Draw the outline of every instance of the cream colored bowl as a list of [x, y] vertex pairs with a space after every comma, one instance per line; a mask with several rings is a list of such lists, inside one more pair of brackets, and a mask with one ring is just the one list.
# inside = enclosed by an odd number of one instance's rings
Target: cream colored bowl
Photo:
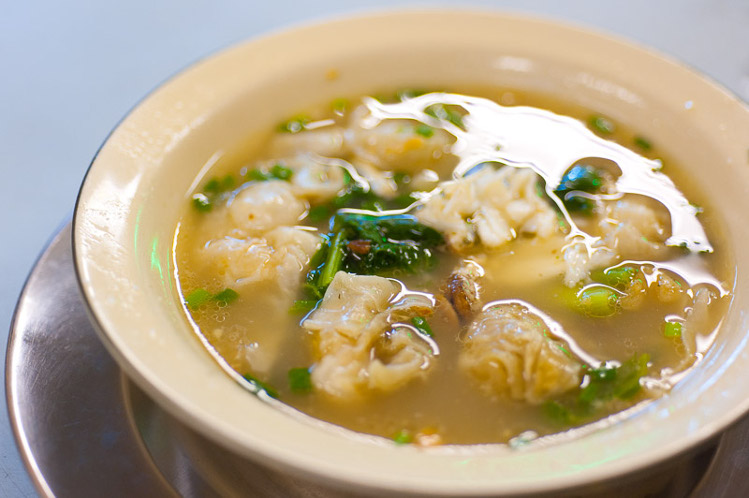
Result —
[[[527, 493], [567, 488], [599, 481], [646, 468], [704, 442], [749, 410], [749, 315], [749, 222], [749, 109], [737, 99], [685, 67], [640, 48], [595, 33], [543, 21], [484, 12], [430, 11], [381, 14], [300, 27], [230, 48], [180, 73], [140, 103], [113, 132], [97, 154], [82, 186], [74, 220], [75, 261], [82, 288], [103, 342], [125, 371], [161, 405], [196, 430], [237, 453], [290, 472], [351, 488], [440, 495], [481, 495]], [[466, 85], [503, 86], [543, 92], [599, 111], [653, 139], [688, 171], [728, 226], [728, 248], [736, 257], [736, 280], [732, 305], [716, 344], [702, 362], [670, 394], [616, 424], [573, 438], [515, 450], [502, 446], [448, 447], [430, 451], [376, 442], [341, 429], [289, 415], [255, 398], [224, 373], [197, 340], [184, 317], [175, 286], [172, 252], [175, 226], [197, 178], [216, 150], [230, 148], [311, 104], [391, 87], [459, 88]]]

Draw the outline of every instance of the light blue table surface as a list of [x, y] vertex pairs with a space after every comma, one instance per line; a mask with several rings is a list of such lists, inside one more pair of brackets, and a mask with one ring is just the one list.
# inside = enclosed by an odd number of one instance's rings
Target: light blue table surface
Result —
[[[260, 1], [132, 0], [126, 2], [66, 1], [7, 1], [0, 2], [0, 219], [0, 342], [4, 347], [16, 301], [28, 273], [46, 241], [71, 214], [79, 185], [94, 153], [113, 126], [140, 99], [162, 81], [191, 62], [235, 42], [296, 23], [348, 13], [403, 7], [402, 1], [319, 0], [314, 2], [283, 0]], [[606, 31], [657, 49], [707, 74], [745, 100], [749, 99], [749, 0], [634, 0], [622, 1], [580, 0], [471, 1], [467, 2], [410, 2], [406, 6], [474, 6], [528, 13]], [[13, 498], [37, 495], [16, 450], [5, 410], [0, 411], [0, 496]]]

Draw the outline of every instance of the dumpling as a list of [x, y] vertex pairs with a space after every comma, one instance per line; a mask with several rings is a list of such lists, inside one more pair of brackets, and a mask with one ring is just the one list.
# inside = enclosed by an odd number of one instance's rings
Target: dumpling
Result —
[[486, 248], [495, 249], [513, 240], [521, 233], [547, 238], [559, 230], [556, 213], [544, 195], [539, 195], [537, 187], [539, 178], [531, 169], [522, 169], [506, 166], [496, 170], [490, 166], [486, 166], [479, 171], [443, 185], [441, 190], [427, 199], [421, 209], [415, 213], [419, 221], [440, 231], [453, 251], [460, 252], [467, 250], [480, 243]]
[[333, 199], [345, 185], [344, 169], [341, 165], [342, 161], [332, 160], [311, 154], [299, 154], [281, 162], [293, 171], [290, 181], [294, 194], [298, 197], [314, 203], [322, 203]]
[[463, 340], [459, 360], [459, 367], [468, 374], [485, 394], [492, 397], [504, 397], [537, 404], [577, 387], [581, 381], [581, 364], [566, 353], [562, 342], [548, 337], [549, 331], [543, 319], [519, 303], [502, 303], [485, 310], [470, 326]]
[[311, 378], [316, 390], [341, 400], [355, 400], [370, 391], [391, 391], [402, 387], [413, 380], [425, 376], [434, 361], [433, 346], [430, 341], [411, 330], [408, 321], [415, 316], [427, 317], [433, 313], [433, 302], [424, 295], [406, 295], [399, 298], [401, 287], [394, 281], [379, 276], [360, 276], [338, 271], [328, 288], [321, 304], [303, 323], [303, 327], [314, 334], [314, 348], [319, 360], [312, 369]]
[[661, 205], [659, 210], [644, 198], [637, 196], [628, 196], [607, 206], [606, 217], [600, 223], [604, 236], [603, 240], [605, 245], [624, 257], [632, 259], [646, 259], [655, 257], [665, 250], [664, 242], [670, 236], [667, 228], [669, 224], [668, 211]]
[[300, 131], [296, 133], [275, 133], [268, 147], [270, 157], [282, 157], [294, 155], [299, 151], [307, 151], [321, 156], [330, 157], [340, 157], [346, 154], [347, 151], [344, 139], [344, 131], [341, 127], [335, 126], [328, 126], [317, 129]]
[[591, 271], [612, 265], [621, 258], [632, 259], [657, 259], [668, 248], [664, 243], [669, 235], [667, 228], [668, 214], [664, 206], [660, 211], [645, 199], [638, 196], [627, 196], [608, 205], [598, 224], [601, 232], [600, 238], [593, 244], [590, 251], [582, 241], [571, 244], [563, 251], [566, 270], [564, 279], [567, 286], [572, 287], [582, 282], [587, 282]]
[[244, 238], [225, 237], [211, 241], [202, 249], [213, 266], [215, 272], [222, 277], [226, 287], [236, 288], [252, 284], [271, 284], [281, 289], [284, 295], [292, 295], [298, 288], [310, 258], [319, 247], [320, 237], [312, 232], [293, 227], [279, 227], [269, 231], [261, 236]]
[[443, 130], [430, 127], [406, 120], [387, 120], [370, 127], [367, 121], [370, 113], [364, 106], [352, 112], [352, 125], [346, 133], [346, 141], [352, 153], [361, 161], [383, 170], [390, 170], [414, 173], [425, 168], [429, 168], [438, 171], [446, 170], [448, 166], [452, 166], [455, 160], [449, 153], [454, 139], [451, 135]]
[[228, 206], [229, 215], [235, 226], [244, 231], [251, 234], [262, 233], [278, 226], [293, 225], [301, 219], [307, 208], [306, 204], [295, 195], [292, 185], [285, 181], [273, 180], [269, 181], [249, 183], [237, 193]]

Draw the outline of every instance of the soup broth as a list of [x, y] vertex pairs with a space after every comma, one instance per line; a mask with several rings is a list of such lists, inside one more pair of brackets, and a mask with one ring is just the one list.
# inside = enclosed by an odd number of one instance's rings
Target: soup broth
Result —
[[316, 418], [357, 431], [420, 445], [520, 442], [587, 424], [665, 394], [701, 357], [713, 341], [727, 304], [730, 258], [722, 248], [714, 218], [669, 159], [649, 140], [602, 116], [546, 97], [519, 92], [482, 90], [468, 95], [406, 91], [384, 96], [339, 100], [281, 124], [250, 154], [245, 146], [221, 156], [193, 193], [176, 233], [175, 258], [187, 318], [228, 366], [243, 376], [246, 387], [264, 399], [274, 398]]

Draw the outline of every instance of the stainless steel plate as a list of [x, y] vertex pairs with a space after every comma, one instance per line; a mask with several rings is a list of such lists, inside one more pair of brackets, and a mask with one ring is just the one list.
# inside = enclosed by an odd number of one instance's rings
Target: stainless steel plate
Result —
[[[6, 361], [6, 393], [11, 422], [25, 464], [39, 492], [45, 496], [108, 496], [189, 497], [244, 496], [334, 498], [353, 495], [295, 479], [267, 469], [219, 447], [183, 425], [162, 410], [125, 377], [99, 341], [89, 321], [74, 274], [69, 225], [56, 235], [35, 266], [18, 303], [11, 331]], [[595, 488], [594, 493], [618, 496], [656, 495], [668, 497], [720, 497], [749, 496], [749, 418], [745, 418], [723, 435], [718, 443], [650, 475], [628, 482], [609, 483]]]

